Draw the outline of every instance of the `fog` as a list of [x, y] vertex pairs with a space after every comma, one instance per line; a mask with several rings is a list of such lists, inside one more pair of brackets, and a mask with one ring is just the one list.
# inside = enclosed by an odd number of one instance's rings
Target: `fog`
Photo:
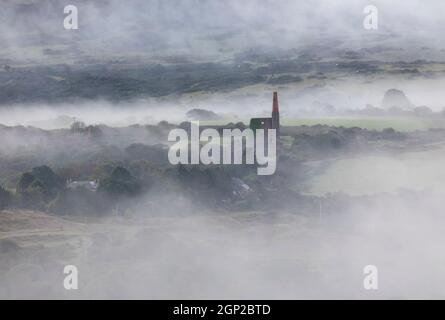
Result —
[[[5, 77], [2, 87], [5, 93], [0, 102], [0, 123], [8, 125], [28, 125], [48, 129], [66, 127], [70, 124], [65, 117], [77, 118], [89, 124], [128, 125], [134, 123], [154, 123], [164, 120], [175, 122], [181, 121], [187, 111], [193, 108], [211, 109], [232, 120], [249, 118], [254, 114], [268, 114], [270, 109], [270, 92], [278, 89], [283, 97], [281, 106], [283, 114], [290, 117], [323, 115], [321, 111], [314, 109], [314, 102], [332, 105], [338, 110], [363, 109], [368, 103], [379, 108], [384, 92], [392, 88], [402, 89], [415, 106], [427, 106], [436, 111], [443, 110], [443, 71], [433, 63], [443, 60], [442, 26], [440, 13], [445, 5], [440, 1], [376, 1], [372, 3], [379, 9], [379, 30], [370, 31], [363, 28], [363, 8], [370, 3], [366, 1], [338, 1], [320, 0], [307, 2], [299, 1], [202, 1], [198, 0], [172, 1], [72, 1], [79, 9], [80, 29], [76, 30], [63, 30], [63, 1], [4, 1], [0, 22], [2, 47], [0, 51], [0, 64], [11, 66], [18, 74], [11, 73]], [[201, 75], [196, 76], [196, 83], [177, 83], [179, 78], [189, 76], [207, 62], [222, 66], [242, 64], [248, 62], [255, 66], [262, 66], [262, 60], [250, 62], [251, 55], [273, 57], [284, 63], [307, 54], [313, 58], [319, 58], [328, 64], [319, 66], [329, 70], [344, 61], [346, 52], [359, 53], [362, 59], [380, 64], [380, 72], [370, 74], [348, 69], [328, 72], [319, 80], [309, 79], [313, 74], [309, 73], [303, 81], [289, 84], [262, 84], [246, 82], [234, 88], [230, 86], [231, 78], [214, 88], [190, 93], [194, 86], [203, 81], [211, 82], [223, 76], [201, 80]], [[112, 101], [100, 94], [113, 94], [120, 85], [141, 81], [141, 86], [152, 86], [133, 74], [138, 67], [149, 65], [196, 65], [195, 69], [167, 69], [160, 73], [159, 78], [166, 77], [167, 70], [175, 76], [167, 80], [167, 93], [156, 87], [142, 94], [119, 97], [120, 101]], [[85, 98], [75, 82], [64, 86], [67, 78], [97, 89], [99, 97]], [[425, 62], [406, 66], [396, 72], [383, 63]], [[35, 82], [41, 82], [40, 87], [55, 88], [42, 98], [34, 87]], [[71, 75], [59, 74], [61, 66], [69, 66]], [[100, 80], [102, 68], [108, 72], [105, 80]], [[108, 80], [119, 84], [108, 88]], [[49, 101], [53, 95], [59, 99], [55, 102]], [[58, 97], [60, 86], [65, 90]], [[20, 102], [26, 96], [28, 103]], [[23, 69], [30, 73], [19, 74]], [[237, 76], [245, 76], [241, 70]]]
[[371, 195], [377, 192], [395, 195], [404, 190], [408, 190], [420, 192], [426, 191], [438, 197], [444, 193], [443, 184], [445, 180], [445, 173], [442, 166], [445, 155], [443, 148], [438, 149], [406, 152], [396, 156], [383, 153], [369, 156], [360, 156], [353, 158], [340, 159], [328, 165], [324, 172], [316, 176], [308, 187], [310, 194], [323, 195], [328, 193], [343, 192], [357, 196], [362, 196]]
[[[5, 56], [12, 59], [31, 58], [33, 54], [42, 54], [31, 50], [22, 51], [21, 47], [41, 46], [56, 46], [56, 50], [67, 50], [62, 54], [66, 61], [72, 59], [81, 52], [98, 56], [105, 52], [111, 52], [120, 56], [145, 56], [157, 53], [178, 55], [185, 54], [209, 59], [221, 56], [221, 51], [235, 52], [259, 46], [286, 48], [298, 48], [317, 43], [321, 37], [327, 39], [348, 39], [343, 46], [352, 48], [357, 47], [364, 48], [369, 40], [362, 26], [364, 7], [370, 3], [366, 1], [349, 1], [320, 0], [308, 2], [298, 1], [265, 1], [251, 0], [240, 3], [236, 1], [210, 1], [194, 0], [165, 2], [158, 0], [142, 1], [138, 0], [126, 1], [70, 1], [80, 9], [80, 29], [75, 33], [66, 32], [62, 27], [64, 2], [52, 1], [6, 1], [2, 13], [1, 34], [5, 45], [3, 50], [12, 49], [13, 53]], [[441, 34], [443, 30], [441, 13], [445, 5], [440, 1], [403, 0], [391, 1], [377, 0], [372, 3], [379, 8], [381, 28], [378, 33], [385, 35], [381, 43], [396, 45], [399, 40], [404, 47], [417, 51], [424, 44], [434, 48], [443, 46]]]
[[[384, 202], [367, 202], [349, 208], [345, 212], [333, 211], [324, 212], [320, 219], [316, 212], [302, 214], [289, 207], [285, 212], [256, 213], [204, 214], [201, 209], [174, 217], [163, 217], [161, 212], [140, 212], [145, 217], [134, 220], [117, 220], [71, 226], [65, 221], [62, 228], [69, 232], [88, 234], [88, 236], [72, 237], [62, 246], [51, 248], [40, 243], [57, 240], [58, 232], [42, 232], [35, 247], [24, 248], [17, 253], [2, 254], [2, 272], [0, 297], [5, 298], [53, 298], [76, 299], [81, 298], [130, 299], [214, 299], [275, 299], [342, 298], [365, 299], [384, 298], [388, 299], [443, 298], [445, 294], [442, 284], [444, 279], [443, 266], [445, 256], [441, 247], [444, 240], [441, 198], [422, 195], [405, 199], [389, 198]], [[67, 291], [62, 288], [64, 264], [75, 264], [79, 270], [79, 291]], [[363, 268], [370, 264], [379, 267], [379, 291], [366, 291], [363, 287]]]
[[[445, 183], [441, 166], [444, 154], [443, 146], [430, 148], [400, 154], [384, 153], [372, 156], [349, 155], [341, 161], [326, 159], [331, 165], [311, 176], [306, 192], [316, 189], [315, 206], [303, 207], [291, 199], [280, 204], [264, 203], [265, 210], [226, 210], [222, 207], [209, 207], [190, 197], [178, 185], [175, 193], [155, 188], [131, 201], [137, 204], [122, 214], [114, 212], [102, 218], [82, 216], [72, 217], [22, 210], [1, 212], [0, 298], [111, 299], [311, 299], [345, 298], [362, 299], [436, 299], [445, 297], [443, 268], [445, 256], [441, 247], [444, 242], [443, 191]], [[63, 266], [76, 265], [79, 271], [79, 290], [68, 291], [63, 288]], [[377, 266], [379, 273], [379, 290], [369, 292], [363, 288], [364, 268], [367, 264]], [[61, 140], [56, 144], [51, 140], [55, 151], [64, 151], [63, 143], [76, 146], [76, 152], [82, 148], [82, 139], [77, 136], [78, 141]], [[300, 174], [298, 165], [287, 169], [289, 177]], [[48, 156], [48, 149], [41, 148], [39, 152]], [[303, 179], [293, 183], [300, 184], [308, 181]]]
[[[102, 124], [111, 126], [120, 127], [136, 124], [156, 124], [163, 120], [174, 123], [191, 120], [185, 113], [196, 108], [214, 111], [220, 117], [221, 121], [234, 122], [242, 121], [248, 123], [250, 118], [260, 116], [269, 116], [271, 108], [271, 93], [275, 87], [270, 87], [263, 90], [238, 90], [231, 92], [211, 92], [198, 95], [184, 95], [180, 97], [148, 98], [138, 99], [116, 103], [105, 100], [87, 101], [80, 101], [74, 104], [70, 103], [50, 104], [37, 103], [29, 104], [16, 104], [12, 106], [0, 108], [0, 123], [9, 126], [15, 126], [20, 125], [46, 129], [68, 128], [75, 121], [82, 121], [90, 125]], [[367, 104], [380, 107], [384, 94], [388, 89], [395, 88], [403, 90], [410, 101], [417, 106], [427, 106], [436, 112], [440, 112], [445, 108], [444, 97], [442, 88], [445, 84], [443, 79], [429, 79], [403, 80], [390, 78], [372, 81], [362, 78], [326, 82], [322, 88], [312, 88], [310, 84], [304, 84], [295, 88], [281, 88], [280, 93], [280, 110], [283, 116], [290, 120], [299, 118], [333, 116], [321, 109], [317, 109], [314, 104], [330, 105], [339, 112], [364, 109]]]
[[[3, 99], [0, 103], [0, 187], [0, 226], [0, 298], [111, 299], [292, 299], [327, 298], [382, 299], [445, 298], [443, 190], [445, 186], [443, 130], [439, 130], [444, 104], [443, 31], [444, 1], [401, 0], [372, 2], [379, 10], [379, 30], [363, 30], [363, 9], [369, 1], [275, 1], [133, 0], [70, 1], [79, 8], [79, 31], [63, 30], [63, 1], [3, 1], [0, 16], [0, 65], [11, 66], [0, 71]], [[170, 166], [164, 154], [168, 130], [189, 119], [186, 113], [193, 109], [212, 110], [219, 116], [215, 123], [248, 122], [251, 117], [270, 116], [273, 91], [278, 90], [282, 123], [308, 117], [347, 117], [369, 104], [380, 108], [385, 91], [392, 88], [402, 89], [413, 106], [429, 106], [435, 113], [415, 120], [435, 123], [423, 131], [396, 132], [321, 126], [294, 126], [282, 142], [277, 175], [261, 179], [250, 174], [250, 168], [181, 168]], [[133, 180], [148, 184], [132, 197], [98, 192], [76, 194], [64, 185], [69, 180], [106, 182], [115, 168], [125, 167]], [[44, 164], [60, 176], [63, 186], [54, 199], [38, 199], [30, 206], [17, 186], [24, 173]], [[306, 78], [289, 83], [272, 83], [276, 70], [264, 71], [264, 81], [233, 77], [272, 66], [286, 74], [288, 61], [296, 61], [293, 77], [301, 66], [316, 66], [327, 72], [310, 69]], [[79, 271], [79, 290], [64, 290], [64, 265], [76, 265]], [[375, 264], [379, 273], [379, 290], [365, 291], [363, 268]], [[76, 120], [99, 128], [98, 135], [68, 129]], [[162, 66], [159, 77], [145, 78], [145, 69], [137, 70], [147, 65]], [[248, 186], [247, 196], [236, 194], [233, 178]], [[55, 204], [67, 194], [74, 195], [63, 213]], [[89, 215], [90, 201], [108, 208]], [[43, 184], [37, 180], [31, 195], [39, 194]], [[125, 90], [135, 87], [150, 86], [151, 92]], [[3, 207], [3, 197], [8, 191], [13, 199]], [[103, 79], [94, 74], [98, 69], [109, 73]], [[56, 88], [41, 98], [39, 89]], [[164, 87], [151, 86], [169, 76]], [[207, 81], [211, 84], [204, 89], [192, 90]], [[348, 59], [347, 51], [364, 55]], [[324, 112], [325, 105], [333, 106], [335, 113]], [[253, 69], [242, 69], [247, 60]], [[216, 72], [213, 78], [206, 78], [208, 72]], [[370, 63], [360, 67], [361, 58]]]

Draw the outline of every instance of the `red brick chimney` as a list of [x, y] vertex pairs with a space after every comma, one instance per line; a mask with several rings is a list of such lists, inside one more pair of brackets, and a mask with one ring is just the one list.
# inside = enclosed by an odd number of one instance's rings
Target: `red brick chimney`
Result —
[[280, 126], [279, 107], [278, 98], [278, 94], [279, 93], [275, 92], [273, 94], [273, 100], [272, 119], [272, 128], [275, 129], [276, 129], [277, 137], [279, 137]]
[[272, 113], [279, 113], [278, 95], [278, 94], [279, 93], [275, 92], [273, 94], [273, 108]]

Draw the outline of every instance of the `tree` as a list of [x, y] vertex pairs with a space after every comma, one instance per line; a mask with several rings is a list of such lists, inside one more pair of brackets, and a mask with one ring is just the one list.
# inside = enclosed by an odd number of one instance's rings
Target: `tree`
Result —
[[62, 178], [55, 174], [53, 170], [47, 166], [39, 166], [41, 167], [37, 167], [33, 168], [31, 173], [35, 178], [36, 179], [41, 181], [43, 185], [44, 188], [49, 191], [56, 191], [64, 187], [64, 182]]
[[215, 112], [203, 109], [200, 109], [196, 108], [187, 112], [186, 115], [189, 118], [193, 120], [202, 120], [200, 121], [209, 120], [219, 120], [221, 117], [217, 114]]
[[9, 192], [1, 186], [0, 187], [0, 209], [3, 209], [10, 205], [12, 198], [12, 196], [10, 192]]
[[142, 187], [140, 181], [136, 178], [126, 169], [118, 166], [113, 171], [110, 176], [101, 181], [99, 188], [99, 191], [104, 192], [111, 195], [118, 196], [132, 196], [136, 195], [141, 191]]
[[86, 126], [84, 122], [80, 121], [75, 121], [71, 126], [71, 128], [70, 128], [73, 133], [81, 133], [85, 130]]
[[17, 191], [21, 197], [22, 201], [25, 206], [39, 207], [39, 208], [43, 207], [43, 203], [48, 202], [56, 196], [58, 192], [64, 189], [64, 183], [63, 179], [53, 172], [53, 170], [47, 166], [40, 166], [32, 169], [31, 172], [25, 172], [21, 177], [17, 185]]
[[17, 187], [17, 192], [22, 193], [26, 192], [27, 189], [35, 179], [35, 177], [29, 172], [25, 172], [20, 178]]

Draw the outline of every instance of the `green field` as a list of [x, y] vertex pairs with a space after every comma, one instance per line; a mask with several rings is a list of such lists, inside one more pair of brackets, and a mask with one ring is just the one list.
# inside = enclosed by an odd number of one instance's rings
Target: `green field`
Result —
[[392, 128], [395, 130], [403, 132], [419, 130], [427, 130], [431, 128], [445, 128], [445, 119], [437, 118], [410, 118], [405, 118], [319, 118], [283, 120], [282, 125], [297, 126], [306, 125], [310, 126], [320, 124], [322, 125], [350, 127], [358, 127], [373, 130], [382, 130], [386, 128]]
[[[358, 127], [371, 130], [382, 130], [386, 128], [392, 128], [397, 131], [406, 132], [420, 130], [427, 130], [433, 128], [445, 128], [445, 118], [435, 118], [395, 117], [361, 118], [339, 117], [331, 117], [327, 118], [312, 118], [290, 119], [282, 119], [280, 123], [284, 126], [300, 126], [305, 125], [309, 126], [320, 125], [324, 125], [340, 127]], [[241, 121], [247, 124], [250, 123], [248, 119], [239, 120], [229, 119], [224, 120], [212, 121], [201, 121], [201, 125], [223, 125], [232, 122], [237, 122]]]
[[[445, 147], [432, 150], [415, 152], [402, 153], [396, 156], [383, 155], [373, 156], [362, 156], [342, 159], [329, 163], [323, 172], [313, 176], [307, 186], [308, 191], [306, 193], [310, 195], [323, 196], [330, 193], [340, 192], [354, 196], [370, 195], [380, 193], [389, 193], [396, 194], [401, 190], [413, 190], [417, 191], [428, 190], [436, 194], [444, 195], [445, 170], [443, 166], [445, 159]], [[322, 163], [315, 162], [311, 164], [315, 167], [325, 165]]]

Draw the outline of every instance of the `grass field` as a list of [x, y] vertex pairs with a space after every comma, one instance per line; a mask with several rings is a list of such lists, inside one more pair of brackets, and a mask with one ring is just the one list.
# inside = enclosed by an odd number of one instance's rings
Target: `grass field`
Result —
[[308, 190], [307, 194], [321, 196], [331, 193], [341, 192], [346, 194], [355, 196], [370, 195], [378, 193], [390, 193], [395, 194], [401, 190], [413, 190], [418, 191], [427, 190], [439, 194], [443, 194], [445, 182], [445, 170], [443, 166], [445, 159], [445, 148], [425, 151], [404, 153], [394, 156], [363, 156], [355, 158], [340, 159], [328, 165], [325, 171], [320, 174], [314, 175], [308, 185]]
[[382, 130], [386, 128], [392, 128], [398, 131], [407, 132], [405, 131], [426, 130], [433, 128], [445, 128], [445, 119], [435, 118], [410, 118], [405, 118], [325, 118], [299, 119], [283, 120], [281, 124], [292, 126], [308, 125], [308, 126], [320, 124], [322, 125], [350, 127], [358, 127], [373, 130]]
[[[430, 118], [398, 117], [379, 117], [374, 118], [370, 117], [364, 118], [338, 117], [330, 117], [328, 118], [311, 118], [289, 119], [282, 119], [280, 123], [284, 126], [300, 126], [305, 125], [309, 126], [320, 125], [324, 125], [340, 127], [358, 127], [371, 130], [382, 130], [386, 128], [392, 128], [397, 131], [406, 132], [420, 130], [427, 130], [433, 128], [445, 128], [445, 118]], [[247, 124], [250, 123], [248, 119], [239, 120], [229, 119], [213, 121], [201, 121], [200, 125], [223, 125], [232, 122], [237, 122], [241, 121]]]

